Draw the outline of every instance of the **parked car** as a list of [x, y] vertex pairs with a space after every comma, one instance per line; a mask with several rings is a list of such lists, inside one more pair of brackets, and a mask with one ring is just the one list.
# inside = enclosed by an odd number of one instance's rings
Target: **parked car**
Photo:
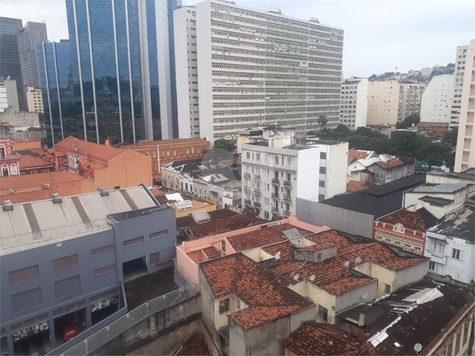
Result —
[[62, 335], [63, 341], [66, 342], [77, 336], [77, 334], [76, 330], [74, 326], [70, 324], [66, 324], [68, 325], [63, 326], [63, 330]]

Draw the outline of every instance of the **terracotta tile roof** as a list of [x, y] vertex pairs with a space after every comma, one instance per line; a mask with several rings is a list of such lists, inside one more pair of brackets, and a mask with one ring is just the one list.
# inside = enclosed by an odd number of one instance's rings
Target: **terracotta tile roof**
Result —
[[414, 159], [406, 157], [407, 158], [401, 159], [403, 158], [397, 158], [393, 160], [389, 161], [385, 163], [381, 161], [375, 163], [379, 166], [384, 169], [389, 169], [404, 165], [409, 163], [413, 163], [414, 161]]
[[205, 340], [203, 334], [193, 334], [184, 342], [181, 349], [174, 355], [193, 356], [205, 356], [211, 354]]
[[305, 235], [312, 234], [312, 232], [304, 229], [298, 228], [288, 223], [284, 223], [273, 227], [263, 228], [260, 230], [232, 236], [227, 238], [228, 242], [231, 244], [235, 251], [243, 251], [278, 243], [288, 241], [287, 237], [283, 233], [283, 231], [295, 228], [302, 234]]
[[268, 253], [274, 256], [278, 252], [280, 252], [280, 257], [278, 261], [279, 265], [280, 264], [294, 260], [294, 250], [291, 245], [290, 242], [281, 242], [283, 243], [276, 244], [262, 248], [263, 251]]
[[50, 167], [54, 167], [54, 165], [43, 159], [38, 157], [27, 155], [25, 155], [20, 157], [19, 162], [20, 169], [24, 169], [38, 167], [45, 167], [49, 166]]
[[143, 147], [150, 146], [160, 146], [160, 148], [165, 147], [181, 146], [185, 146], [195, 144], [201, 144], [210, 143], [205, 140], [201, 138], [187, 138], [183, 139], [160, 140], [152, 141], [143, 141], [134, 143], [130, 145], [122, 146], [124, 148]]
[[81, 176], [68, 172], [62, 171], [64, 172], [54, 172], [42, 173], [31, 175], [25, 175], [6, 177], [0, 177], [0, 192], [8, 191], [9, 188], [12, 188], [16, 190], [24, 190], [28, 189], [41, 187], [45, 184], [49, 184], [51, 185], [70, 182], [76, 182], [85, 179]]
[[[221, 209], [217, 210], [208, 212], [212, 220], [217, 220], [222, 219], [233, 216], [238, 215], [238, 214], [234, 212], [229, 209]], [[187, 215], [189, 216], [181, 217], [176, 219], [176, 224], [178, 229], [198, 225], [194, 219], [191, 215]], [[160, 197], [158, 195], [157, 199]], [[161, 204], [160, 200], [159, 201]]]
[[346, 191], [349, 192], [354, 192], [362, 190], [375, 186], [375, 184], [370, 183], [366, 182], [354, 181], [356, 180], [352, 180], [347, 184], [346, 188]]
[[333, 325], [311, 322], [306, 322], [298, 329], [291, 334], [283, 343], [284, 347], [297, 355], [364, 355], [375, 354], [374, 350], [369, 350], [367, 344], [372, 349], [371, 344], [360, 341], [357, 337]]
[[8, 194], [0, 194], [0, 204], [2, 206], [1, 201], [6, 200], [10, 200], [13, 204], [17, 204], [29, 202], [42, 200], [51, 199], [50, 195], [56, 191], [53, 189], [40, 189], [40, 190], [21, 192], [14, 193]]
[[107, 161], [114, 157], [123, 152], [123, 150], [109, 146], [104, 145], [85, 141], [69, 136], [69, 137], [55, 144], [55, 148], [58, 150], [65, 149], [74, 152], [74, 143], [76, 142], [78, 149], [77, 153], [81, 155], [95, 158], [100, 159]]
[[206, 279], [215, 298], [222, 298], [230, 295], [234, 295], [246, 304], [248, 308], [232, 314], [229, 317], [246, 330], [257, 326], [261, 324], [314, 306], [313, 303], [281, 284], [273, 274], [251, 259], [241, 253], [238, 253], [201, 263], [200, 267]]
[[[309, 236], [310, 240], [317, 242], [319, 235], [322, 235], [321, 243], [337, 245], [338, 250], [336, 257], [317, 263], [305, 263], [295, 260], [280, 264], [269, 269], [276, 275], [281, 276], [287, 284], [295, 284], [307, 279], [312, 275], [316, 276], [312, 283], [321, 288], [334, 295], [340, 295], [357, 288], [376, 281], [376, 279], [353, 273], [352, 269], [356, 264], [355, 259], [360, 256], [362, 263], [371, 262], [394, 271], [402, 270], [416, 265], [425, 262], [428, 258], [416, 257], [402, 257], [392, 250], [377, 242], [373, 243], [356, 243], [351, 241], [340, 234], [336, 230], [332, 230]], [[298, 273], [299, 278], [295, 281], [293, 272], [302, 266]], [[346, 261], [350, 262], [348, 269], [343, 265]]]
[[58, 150], [54, 148], [49, 148], [51, 149], [47, 149], [46, 152], [57, 156], [62, 156], [67, 155], [66, 152], [59, 150]]
[[100, 169], [107, 168], [108, 166], [107, 164], [101, 163], [93, 160], [85, 159], [81, 159], [77, 161], [79, 162], [83, 169], [84, 168], [92, 167], [94, 169]]
[[206, 223], [196, 225], [191, 228], [195, 239], [199, 238], [218, 234], [247, 227], [250, 226], [262, 223], [262, 221], [251, 214], [244, 214], [240, 215], [236, 215], [221, 219], [217, 220], [212, 220]]
[[210, 259], [218, 257], [221, 255], [220, 251], [215, 248], [215, 247], [212, 246], [204, 249], [202, 249], [202, 250], [205, 255]]
[[402, 224], [404, 228], [408, 228], [410, 229], [424, 232], [432, 226], [427, 226], [426, 222], [421, 214], [420, 210], [413, 212], [409, 211], [406, 209], [402, 209], [391, 214], [383, 217], [378, 220], [389, 223], [394, 225], [398, 223]]
[[367, 159], [371, 152], [362, 151], [351, 149], [349, 149], [348, 152], [348, 164], [349, 164], [356, 160], [361, 159]]
[[157, 196], [165, 193], [165, 192], [159, 189], [151, 188], [150, 191], [153, 194], [151, 195]]

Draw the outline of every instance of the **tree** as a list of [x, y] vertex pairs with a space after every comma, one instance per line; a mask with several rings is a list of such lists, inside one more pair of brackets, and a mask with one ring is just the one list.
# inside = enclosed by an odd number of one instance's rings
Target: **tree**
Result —
[[443, 139], [445, 143], [451, 147], [456, 146], [457, 144], [458, 131], [458, 127], [455, 127], [450, 130], [444, 133], [444, 137]]
[[352, 132], [348, 126], [341, 124], [339, 124], [335, 130], [334, 131], [334, 132], [338, 132], [344, 134], [348, 136], [351, 135]]
[[411, 114], [410, 116], [406, 117], [404, 121], [400, 123], [397, 123], [396, 126], [397, 129], [404, 129], [410, 127], [412, 127], [412, 124], [417, 125], [420, 121], [420, 116], [416, 114]]
[[232, 153], [233, 153], [236, 148], [235, 144], [231, 141], [224, 139], [219, 139], [214, 142], [213, 150], [219, 149], [223, 149]]
[[328, 122], [328, 120], [325, 115], [320, 115], [317, 120], [318, 125], [319, 123], [320, 129], [325, 129], [326, 126]]

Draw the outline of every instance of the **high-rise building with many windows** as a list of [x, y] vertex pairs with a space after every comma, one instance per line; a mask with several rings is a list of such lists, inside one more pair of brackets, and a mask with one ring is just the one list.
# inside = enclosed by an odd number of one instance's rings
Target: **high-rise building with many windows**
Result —
[[[76, 131], [74, 136], [89, 141], [103, 143], [108, 137], [113, 143], [172, 138], [177, 130], [175, 102], [176, 98], [174, 79], [174, 49], [173, 36], [169, 33], [173, 26], [173, 10], [177, 8], [179, 0], [66, 0], [66, 4], [69, 32], [70, 72], [67, 92], [60, 91], [58, 108], [45, 109], [46, 118], [51, 114], [50, 120], [53, 124], [48, 131], [56, 142], [61, 135]], [[53, 74], [47, 73], [45, 77], [51, 78]], [[45, 68], [50, 68], [51, 64], [47, 63]]]
[[453, 91], [452, 104], [450, 116], [450, 127], [457, 127], [459, 123], [463, 85], [464, 79], [465, 66], [467, 58], [467, 51], [469, 46], [457, 46], [456, 56], [453, 77]]
[[[238, 131], [261, 125], [274, 123], [304, 131], [318, 128], [318, 116], [325, 115], [328, 121], [327, 127], [337, 127], [339, 118], [340, 92], [342, 68], [343, 30], [320, 24], [317, 19], [306, 21], [283, 16], [280, 11], [263, 12], [238, 6], [230, 1], [207, 0], [196, 4], [196, 36], [190, 32], [187, 39], [191, 47], [196, 47], [197, 53], [185, 53], [190, 61], [177, 61], [177, 73], [189, 73], [190, 66], [197, 66], [198, 92], [189, 91], [195, 89], [194, 81], [178, 81], [177, 92], [199, 97], [199, 130], [201, 137], [211, 141], [221, 138], [235, 139]], [[193, 27], [190, 21], [176, 24], [175, 32], [186, 32], [184, 28], [180, 30], [176, 26], [186, 26], [188, 31]], [[190, 110], [187, 102], [177, 108], [179, 115]], [[195, 55], [198, 62], [191, 62]]]

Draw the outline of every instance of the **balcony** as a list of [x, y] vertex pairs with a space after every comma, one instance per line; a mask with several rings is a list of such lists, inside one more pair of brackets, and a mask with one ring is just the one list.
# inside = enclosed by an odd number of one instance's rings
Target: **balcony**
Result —
[[248, 186], [244, 186], [244, 191], [249, 192], [251, 191], [251, 188]]
[[251, 205], [251, 200], [245, 199], [244, 200], [244, 204]]
[[271, 212], [277, 214], [279, 213], [278, 208], [274, 207], [272, 207]]
[[275, 184], [279, 185], [280, 183], [279, 179], [277, 178], [273, 178], [272, 181], [273, 184]]
[[279, 193], [277, 192], [273, 192], [272, 194], [272, 198], [277, 198], [278, 200], [279, 196]]
[[257, 207], [259, 207], [260, 209], [261, 205], [259, 202], [254, 202], [254, 206]]
[[283, 213], [284, 216], [288, 216], [292, 215], [290, 210], [284, 210]]
[[250, 179], [251, 178], [251, 174], [249, 173], [244, 173], [243, 177], [244, 175], [244, 178], [246, 178]]
[[426, 250], [428, 251], [429, 253], [427, 257], [430, 257], [431, 261], [444, 265], [448, 264], [447, 263], [447, 258], [445, 255], [445, 253], [441, 253], [437, 251]]
[[259, 180], [261, 179], [261, 176], [259, 175], [254, 175], [254, 179]]
[[283, 195], [283, 200], [289, 202], [291, 201], [291, 199], [290, 195]]
[[288, 181], [284, 180], [283, 182], [284, 186], [289, 186], [290, 188], [291, 184], [290, 181]]
[[261, 189], [259, 188], [254, 188], [253, 191], [255, 194], [261, 194]]

